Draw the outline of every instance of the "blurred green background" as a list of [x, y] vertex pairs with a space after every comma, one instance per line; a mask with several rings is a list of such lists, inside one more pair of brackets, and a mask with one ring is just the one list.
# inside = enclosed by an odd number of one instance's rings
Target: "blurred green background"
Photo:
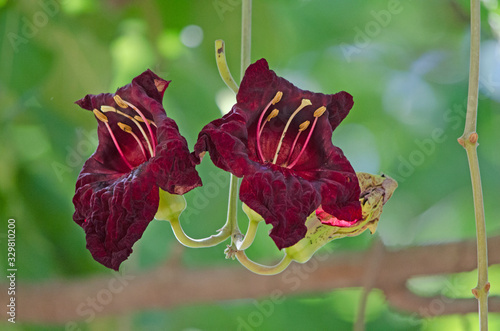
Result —
[[[6, 246], [7, 219], [16, 219], [18, 281], [40, 282], [51, 279], [78, 279], [110, 272], [93, 260], [85, 247], [84, 231], [72, 221], [74, 187], [78, 171], [97, 146], [95, 117], [73, 103], [87, 94], [112, 92], [148, 68], [171, 82], [163, 103], [170, 117], [176, 120], [191, 149], [202, 126], [230, 109], [235, 98], [219, 77], [214, 58], [214, 40], [225, 39], [229, 67], [239, 81], [241, 0], [192, 1], [68, 0], [12, 1], [0, 0], [0, 208], [2, 252]], [[265, 57], [273, 70], [302, 88], [329, 94], [345, 89], [354, 96], [355, 107], [333, 135], [334, 144], [340, 146], [357, 171], [388, 174], [399, 181], [399, 188], [386, 206], [376, 236], [367, 234], [330, 243], [330, 247], [337, 251], [368, 250], [377, 236], [391, 249], [475, 238], [475, 231], [470, 180], [465, 152], [455, 139], [463, 132], [467, 87], [469, 47], [469, 2], [465, 0], [414, 1], [376, 0], [291, 0], [253, 1], [252, 61]], [[500, 156], [497, 149], [500, 138], [500, 77], [499, 10], [497, 0], [483, 1], [482, 57], [478, 129], [480, 138], [479, 157], [483, 181], [488, 235], [500, 234], [498, 197]], [[135, 313], [127, 317], [97, 317], [91, 324], [79, 323], [81, 330], [121, 329], [140, 330], [235, 330], [240, 316], [246, 316], [255, 309], [252, 300], [241, 300]], [[351, 330], [362, 289], [325, 290], [322, 295], [290, 295], [261, 326], [261, 330]], [[181, 218], [187, 233], [194, 237], [208, 236], [223, 225], [227, 208], [227, 187], [219, 184], [226, 175], [206, 158], [198, 169], [205, 186], [187, 194], [188, 210]], [[370, 294], [367, 310], [367, 330], [477, 330], [477, 314], [418, 319], [389, 307], [378, 290]], [[124, 266], [129, 270], [144, 271], [164, 263], [177, 243], [166, 222], [152, 222]], [[476, 285], [476, 272], [420, 279], [410, 284], [417, 293], [439, 294], [446, 279], [466, 285], [461, 297], [471, 297], [470, 289]], [[182, 255], [183, 264], [196, 267], [238, 265], [224, 259], [223, 246], [206, 249], [184, 249]], [[278, 259], [280, 255], [267, 234], [269, 227], [261, 227], [249, 254], [260, 262]], [[491, 295], [499, 295], [500, 268], [490, 267]], [[16, 324], [18, 330], [57, 330], [57, 326], [23, 324], [21, 315]], [[490, 313], [490, 329], [500, 328], [500, 315]], [[0, 329], [12, 327], [2, 319]], [[5, 266], [6, 254], [1, 253], [0, 260]]]

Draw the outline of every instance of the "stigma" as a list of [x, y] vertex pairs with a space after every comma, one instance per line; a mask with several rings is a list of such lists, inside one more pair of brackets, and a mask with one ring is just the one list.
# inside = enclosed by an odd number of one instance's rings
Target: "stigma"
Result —
[[[293, 133], [295, 137], [289, 146], [288, 155], [285, 159], [279, 158], [286, 161], [280, 161], [280, 166], [285, 168], [292, 169], [298, 163], [305, 151], [310, 141], [318, 120], [328, 109], [324, 106], [319, 106], [312, 112], [306, 109], [313, 104], [311, 100], [304, 98], [298, 106], [288, 118], [278, 141], [276, 149], [272, 160], [267, 160], [262, 151], [261, 141], [261, 137], [267, 123], [278, 116], [281, 112], [278, 108], [274, 108], [267, 116], [264, 120], [270, 106], [278, 104], [281, 100], [283, 96], [283, 92], [279, 90], [273, 98], [262, 111], [256, 126], [256, 143], [258, 156], [261, 162], [268, 163], [277, 164], [281, 151], [284, 145], [284, 141], [292, 141], [285, 137]], [[311, 116], [310, 120], [302, 121], [296, 128], [293, 120], [300, 111], [307, 111]], [[306, 139], [302, 138], [303, 144], [299, 143], [299, 139], [303, 134], [307, 134]], [[302, 118], [309, 116], [307, 115], [301, 115]], [[296, 151], [298, 149], [298, 155]]]

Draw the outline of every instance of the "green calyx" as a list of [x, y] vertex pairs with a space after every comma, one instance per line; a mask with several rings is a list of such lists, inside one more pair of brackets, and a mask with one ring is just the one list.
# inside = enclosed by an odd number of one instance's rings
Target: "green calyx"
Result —
[[159, 189], [160, 200], [158, 210], [155, 216], [155, 219], [160, 220], [172, 221], [176, 221], [179, 219], [180, 215], [185, 209], [187, 205], [186, 201], [183, 195], [179, 195], [171, 194], [161, 189]]

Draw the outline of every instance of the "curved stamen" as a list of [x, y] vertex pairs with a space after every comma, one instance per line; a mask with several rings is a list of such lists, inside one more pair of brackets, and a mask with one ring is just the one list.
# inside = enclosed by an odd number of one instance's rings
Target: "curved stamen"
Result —
[[264, 122], [261, 126], [259, 130], [259, 135], [261, 135], [265, 125], [268, 122], [272, 119], [276, 117], [279, 113], [279, 110], [277, 109], [273, 109], [270, 114], [269, 114]]
[[276, 164], [277, 159], [285, 136], [289, 126], [294, 117], [296, 116], [298, 112], [304, 108], [309, 105], [313, 105], [309, 99], [302, 99], [301, 103], [297, 109], [293, 112], [288, 121], [286, 124], [280, 139], [275, 153], [274, 158], [272, 164]]
[[326, 110], [326, 106], [322, 106], [315, 111], [313, 115], [315, 118], [308, 135], [304, 144], [299, 154], [291, 164], [286, 167], [290, 169], [298, 162], [298, 161], [304, 152], [311, 137], [314, 129], [319, 117], [323, 115]]
[[[266, 106], [262, 112], [259, 118], [257, 125], [257, 130], [256, 134], [257, 146], [259, 157], [260, 158], [263, 163], [265, 161], [264, 160], [260, 142], [260, 137], [262, 132], [261, 128], [261, 124], [265, 114], [271, 105], [274, 105], [280, 101], [283, 95], [283, 91], [278, 91], [274, 97]], [[263, 124], [262, 127], [263, 129]]]
[[124, 154], [119, 146], [115, 136], [112, 131], [110, 127], [108, 122], [108, 118], [102, 113], [98, 110], [97, 109], [93, 109], [93, 111], [95, 115], [98, 119], [104, 123], [111, 137], [116, 148], [122, 159], [125, 163], [130, 169], [134, 169], [125, 157]]
[[258, 130], [257, 137], [257, 147], [259, 155], [260, 158], [263, 163], [264, 161], [263, 155], [260, 143], [260, 138], [265, 125], [268, 122], [273, 118], [274, 118], [279, 114], [279, 110], [278, 109], [274, 109], [267, 117], [265, 121], [264, 122]]
[[[150, 153], [151, 157], [154, 156], [154, 152], [151, 143], [146, 134], [144, 130], [137, 119], [121, 111], [116, 109], [116, 108], [109, 106], [105, 105], [101, 106], [101, 111], [104, 112], [114, 112], [125, 117], [126, 117], [134, 122], [134, 123], [139, 129], [148, 146], [148, 149]], [[139, 116], [136, 117], [140, 118]], [[142, 123], [142, 118], [141, 121]]]
[[148, 159], [145, 149], [144, 149], [143, 145], [137, 135], [133, 132], [131, 127], [123, 123], [119, 122], [117, 124], [123, 131], [128, 133], [131, 134], [138, 144], [141, 150], [146, 162]]
[[310, 121], [307, 120], [299, 125], [299, 131], [296, 136], [291, 147], [287, 161], [285, 163], [285, 168], [288, 163], [289, 163], [294, 150], [296, 144], [302, 132], [306, 130], [310, 124]]
[[115, 95], [114, 97], [113, 95], [113, 98], [119, 107], [124, 108], [124, 109], [129, 107], [128, 106], [119, 95]]
[[122, 108], [126, 108], [125, 105], [131, 108], [138, 113], [138, 115], [142, 118], [148, 129], [151, 139], [153, 150], [153, 156], [155, 156], [154, 149], [155, 151], [156, 145], [156, 140], [154, 136], [150, 125], [148, 121], [141, 111], [136, 107], [132, 104], [122, 99], [119, 95], [116, 95], [113, 97], [116, 103]]

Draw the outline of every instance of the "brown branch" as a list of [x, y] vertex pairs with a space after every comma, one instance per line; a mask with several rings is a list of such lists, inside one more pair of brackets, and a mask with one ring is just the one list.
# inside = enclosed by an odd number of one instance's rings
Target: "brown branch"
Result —
[[[403, 286], [398, 286], [400, 287], [387, 288], [383, 289], [387, 300], [391, 306], [403, 311], [412, 312], [416, 315], [426, 318], [443, 315], [456, 314], [465, 314], [473, 312], [477, 312], [477, 300], [471, 295], [470, 299], [462, 298], [451, 298], [444, 295], [428, 297], [422, 297], [413, 293]], [[490, 297], [489, 304], [490, 312], [500, 312], [500, 298], [496, 297]]]
[[[198, 269], [187, 269], [177, 264], [164, 266], [138, 274], [117, 274], [77, 280], [54, 280], [38, 284], [18, 283], [16, 293], [18, 322], [36, 322], [59, 323], [83, 320], [89, 322], [97, 316], [124, 314], [134, 311], [155, 308], [168, 308], [177, 306], [243, 298], [262, 298], [268, 296], [279, 298], [294, 294], [315, 292], [322, 293], [336, 288], [364, 286], [366, 272], [370, 265], [370, 255], [365, 252], [350, 253], [332, 253], [315, 256], [306, 264], [292, 263], [288, 269], [276, 276], [262, 276], [256, 275], [239, 266]], [[405, 285], [409, 278], [421, 275], [447, 274], [474, 270], [476, 266], [475, 241], [469, 241], [428, 246], [423, 246], [394, 251], [385, 251], [380, 259], [380, 266], [374, 278], [373, 287], [382, 289], [394, 308], [427, 316], [477, 311], [477, 301], [471, 295], [471, 299], [427, 298], [419, 297], [408, 291]], [[490, 238], [490, 252], [500, 251], [500, 236]], [[500, 310], [500, 298], [491, 297], [490, 302], [491, 312]], [[500, 264], [500, 254], [490, 254], [490, 264]], [[8, 293], [3, 283], [0, 287], [1, 293]], [[475, 284], [461, 284], [462, 287], [472, 288]]]

